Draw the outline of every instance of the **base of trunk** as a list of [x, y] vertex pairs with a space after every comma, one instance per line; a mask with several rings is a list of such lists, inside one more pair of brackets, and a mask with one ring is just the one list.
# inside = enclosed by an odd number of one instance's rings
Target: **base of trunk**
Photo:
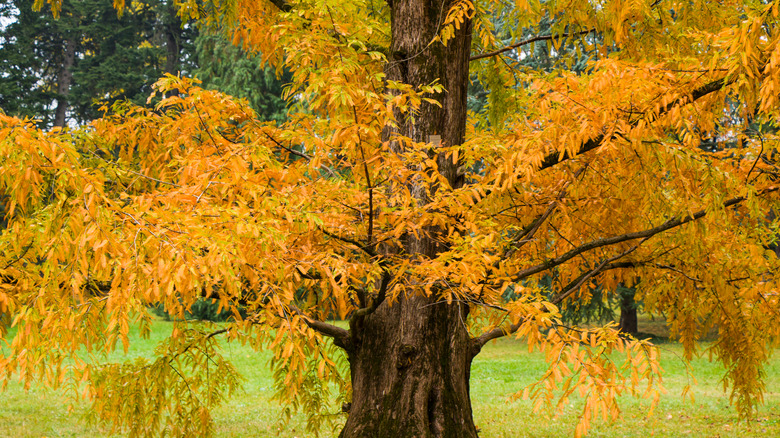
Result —
[[473, 421], [469, 393], [469, 377], [471, 361], [473, 357], [472, 344], [465, 326], [467, 307], [457, 304], [439, 303], [423, 296], [401, 300], [390, 305], [383, 303], [375, 312], [359, 322], [353, 329], [352, 338], [348, 351], [351, 373], [353, 396], [346, 424], [339, 437], [343, 438], [364, 437], [478, 437]]

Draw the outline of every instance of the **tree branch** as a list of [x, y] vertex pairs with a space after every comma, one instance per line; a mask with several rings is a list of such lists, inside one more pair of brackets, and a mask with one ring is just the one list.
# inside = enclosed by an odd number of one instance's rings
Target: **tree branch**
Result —
[[640, 243], [617, 255], [605, 260], [595, 268], [592, 269], [580, 275], [566, 286], [560, 294], [559, 294], [550, 301], [552, 304], [557, 305], [577, 290], [589, 279], [595, 275], [606, 270], [621, 267], [619, 264], [610, 264], [613, 262], [629, 254], [637, 249], [645, 240], [650, 239], [647, 237], [640, 242]]
[[519, 235], [512, 239], [512, 242], [509, 249], [505, 253], [505, 258], [510, 256], [519, 249], [527, 242], [532, 239], [537, 230], [541, 227], [542, 223], [549, 217], [558, 205], [558, 201], [552, 201], [549, 205], [546, 211], [535, 219], [526, 227], [521, 231]]
[[294, 155], [300, 158], [307, 159], [305, 160], [309, 161], [313, 158], [311, 156], [302, 152], [297, 151], [289, 147], [284, 146], [284, 145], [269, 134], [263, 131], [264, 135], [275, 144], [289, 153], [289, 154]]
[[472, 338], [472, 354], [475, 355], [479, 352], [484, 345], [490, 341], [496, 339], [509, 335], [517, 331], [524, 320], [521, 320], [505, 329], [501, 327], [497, 327], [475, 338]]
[[[538, 265], [531, 267], [519, 272], [515, 277], [514, 281], [518, 281], [561, 264], [581, 254], [594, 249], [637, 239], [645, 239], [653, 236], [657, 234], [704, 217], [707, 213], [705, 208], [689, 216], [682, 216], [668, 220], [661, 225], [645, 230], [609, 237], [594, 240], [573, 249], [560, 256]], [[731, 207], [744, 201], [748, 198], [740, 196], [725, 201], [722, 205], [723, 208]], [[759, 195], [777, 191], [780, 187], [775, 186], [763, 190]]]
[[[564, 290], [566, 291], [553, 299], [551, 303], [556, 305], [576, 290], [589, 278], [600, 272], [612, 269], [624, 268], [636, 266], [638, 262], [626, 262], [612, 263], [616, 260], [636, 250], [639, 246], [639, 244], [630, 249], [603, 262], [597, 267], [581, 275], [576, 279], [569, 283]], [[507, 328], [497, 327], [473, 339], [472, 352], [475, 356], [486, 343], [492, 340], [507, 336], [517, 331], [522, 323], [522, 318], [518, 323], [512, 324]]]
[[369, 315], [369, 314], [373, 313], [386, 298], [386, 293], [391, 278], [390, 273], [383, 269], [383, 273], [380, 286], [380, 289], [377, 294], [377, 297], [372, 301], [371, 306], [363, 308], [356, 310], [351, 318], [351, 320]]
[[345, 243], [352, 245], [356, 247], [367, 254], [372, 257], [376, 257], [377, 253], [370, 247], [365, 246], [356, 240], [345, 237], [340, 236], [327, 230], [320, 226], [317, 227], [325, 235]]
[[[727, 80], [723, 78], [718, 80], [708, 83], [696, 89], [689, 95], [680, 97], [670, 102], [650, 117], [649, 123], [653, 122], [670, 111], [674, 107], [693, 102], [709, 94], [719, 90], [733, 82], [733, 79]], [[562, 154], [559, 152], [553, 152], [544, 157], [538, 170], [543, 170], [554, 166], [573, 157], [600, 147], [605, 139], [603, 134], [584, 143], [576, 153], [571, 153], [566, 151]], [[632, 128], [637, 125], [638, 121], [631, 123]]]
[[334, 340], [346, 340], [349, 336], [349, 331], [340, 327], [327, 323], [308, 317], [304, 317], [304, 320], [309, 327], [318, 332], [324, 335], [334, 338]]
[[587, 34], [595, 31], [595, 29], [591, 29], [571, 34], [567, 33], [556, 35], [546, 35], [533, 37], [510, 45], [494, 51], [475, 55], [469, 58], [469, 61], [473, 61], [495, 56], [508, 51], [518, 48], [518, 47], [536, 42], [550, 40], [557, 38], [565, 38], [571, 36], [578, 36]]
[[[569, 180], [559, 192], [558, 195], [554, 201], [550, 203], [547, 209], [543, 214], [539, 216], [526, 227], [521, 232], [518, 236], [513, 239], [512, 243], [514, 246], [507, 250], [503, 258], [509, 257], [513, 254], [532, 238], [541, 226], [549, 217], [566, 194], [568, 186], [573, 182]], [[576, 180], [587, 168], [589, 164], [586, 164], [575, 172], [573, 176]]]
[[268, 0], [283, 12], [290, 12], [292, 9], [292, 5], [286, 1], [284, 0]]
[[350, 334], [348, 330], [342, 328], [316, 319], [309, 316], [293, 304], [289, 304], [290, 309], [302, 318], [308, 327], [326, 336], [333, 338], [335, 344], [344, 348], [347, 344]]
[[[710, 82], [694, 90], [690, 95], [681, 97], [672, 101], [663, 107], [656, 113], [649, 117], [649, 123], [651, 123], [670, 111], [673, 107], [693, 102], [732, 83], [735, 79], [729, 79], [721, 78], [721, 79]], [[560, 152], [552, 152], [545, 156], [538, 169], [540, 171], [554, 166], [575, 157], [600, 147], [604, 140], [604, 136], [600, 135], [583, 143], [577, 152], [573, 153], [565, 150], [562, 155]], [[470, 202], [474, 205], [487, 198], [493, 191], [488, 190], [483, 193], [475, 196]], [[630, 127], [635, 127], [639, 121], [631, 122]]]

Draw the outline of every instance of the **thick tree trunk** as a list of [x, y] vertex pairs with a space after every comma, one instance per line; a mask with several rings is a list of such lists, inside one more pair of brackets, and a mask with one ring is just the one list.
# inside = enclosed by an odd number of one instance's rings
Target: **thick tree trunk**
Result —
[[65, 127], [68, 104], [68, 97], [72, 80], [72, 69], [75, 61], [76, 41], [72, 38], [66, 38], [65, 45], [59, 70], [57, 76], [57, 105], [53, 125], [56, 127]]
[[434, 303], [433, 298], [416, 297], [402, 300], [391, 305], [384, 304], [359, 327], [360, 336], [355, 339], [355, 346], [349, 353], [353, 397], [347, 422], [341, 434], [341, 438], [364, 437], [477, 437], [472, 417], [469, 392], [469, 377], [471, 361], [473, 357], [472, 344], [464, 324], [467, 314], [466, 306]]
[[[392, 305], [384, 301], [375, 312], [352, 323], [347, 349], [351, 371], [353, 399], [341, 437], [477, 437], [476, 428], [473, 422], [469, 392], [470, 365], [475, 351], [465, 325], [469, 307], [459, 303], [439, 302], [436, 296], [421, 296], [399, 297]], [[385, 69], [387, 79], [417, 86], [428, 85], [437, 80], [447, 91], [431, 97], [439, 101], [442, 107], [425, 102], [413, 119], [397, 112], [398, 128], [384, 132], [384, 140], [390, 142], [391, 150], [402, 151], [404, 146], [395, 136], [404, 136], [415, 142], [432, 143], [429, 155], [437, 160], [439, 170], [454, 189], [464, 184], [457, 164], [436, 149], [438, 144], [457, 145], [463, 143], [465, 131], [471, 21], [467, 18], [446, 46], [435, 39], [454, 0], [393, 0], [391, 4], [392, 33], [391, 56]], [[440, 231], [429, 227], [426, 237], [407, 236], [393, 247], [412, 259], [435, 257], [443, 248], [436, 238]], [[425, 204], [436, 189], [410, 184], [409, 188], [420, 204]]]

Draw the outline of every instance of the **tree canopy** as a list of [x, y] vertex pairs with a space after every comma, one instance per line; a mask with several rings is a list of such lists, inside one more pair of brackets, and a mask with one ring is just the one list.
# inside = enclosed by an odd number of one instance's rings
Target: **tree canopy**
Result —
[[[725, 365], [724, 382], [742, 416], [762, 401], [764, 364], [778, 340], [777, 256], [767, 249], [777, 242], [777, 124], [780, 83], [780, 33], [777, 1], [567, 1], [373, 0], [188, 1], [178, 3], [180, 17], [232, 33], [234, 43], [290, 75], [284, 96], [294, 102], [283, 123], [261, 123], [247, 102], [197, 87], [197, 81], [168, 75], [155, 85], [161, 100], [153, 109], [123, 104], [81, 130], [45, 132], [24, 120], [0, 114], [0, 194], [7, 224], [0, 237], [0, 313], [11, 328], [0, 361], [0, 376], [82, 388], [100, 418], [137, 435], [205, 433], [211, 429], [209, 408], [225, 399], [240, 383], [232, 366], [219, 355], [215, 336], [273, 350], [278, 397], [309, 413], [312, 432], [334, 417], [319, 415], [344, 401], [345, 417], [335, 420], [343, 436], [476, 436], [467, 386], [471, 361], [488, 341], [512, 334], [547, 352], [550, 368], [525, 394], [554, 409], [576, 393], [585, 401], [575, 434], [583, 434], [596, 416], [617, 417], [617, 397], [625, 392], [658, 400], [662, 375], [653, 345], [622, 335], [612, 326], [597, 328], [565, 325], [558, 307], [589, 301], [596, 283], [610, 290], [635, 284], [646, 311], [665, 313], [688, 358], [697, 353], [697, 338], [718, 327], [710, 353]], [[130, 324], [148, 327], [147, 305], [161, 303], [172, 314], [181, 314], [205, 296], [235, 314], [235, 320], [214, 329], [181, 321], [154, 361], [102, 364], [101, 354], [127, 342]], [[467, 113], [467, 88], [475, 75], [488, 97], [485, 112]], [[545, 51], [550, 63], [526, 63], [524, 50]], [[584, 51], [592, 54], [585, 68], [570, 69]], [[348, 321], [348, 328], [328, 321], [335, 316]]]

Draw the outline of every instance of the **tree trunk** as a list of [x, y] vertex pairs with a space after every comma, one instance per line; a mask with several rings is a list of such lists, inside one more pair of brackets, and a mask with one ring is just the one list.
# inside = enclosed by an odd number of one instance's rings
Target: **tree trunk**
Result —
[[65, 127], [66, 123], [66, 117], [68, 105], [68, 97], [72, 80], [72, 69], [75, 59], [76, 41], [72, 38], [66, 38], [64, 50], [57, 77], [57, 104], [53, 126], [58, 127]]
[[471, 361], [473, 357], [472, 343], [464, 324], [468, 311], [466, 306], [434, 303], [435, 298], [415, 297], [399, 301], [391, 305], [384, 304], [359, 327], [360, 336], [354, 339], [356, 346], [348, 352], [350, 364], [353, 397], [347, 422], [340, 436], [344, 438], [362, 437], [477, 437], [476, 429], [473, 423], [469, 392], [469, 378]]
[[[416, 296], [400, 297], [391, 304], [383, 302], [375, 312], [352, 323], [347, 350], [350, 363], [353, 397], [348, 419], [340, 437], [477, 437], [469, 397], [470, 365], [475, 352], [465, 324], [469, 308], [465, 304], [439, 302], [436, 296]], [[437, 150], [438, 144], [451, 145], [462, 144], [465, 133], [469, 54], [471, 39], [471, 22], [468, 17], [445, 47], [436, 37], [454, 0], [395, 0], [390, 2], [392, 26], [391, 56], [385, 69], [386, 79], [416, 86], [428, 85], [439, 79], [446, 91], [430, 97], [440, 102], [441, 107], [425, 102], [413, 119], [397, 112], [398, 128], [383, 132], [393, 151], [403, 151], [403, 143], [394, 140], [398, 134], [417, 142], [433, 143], [428, 155], [437, 160], [439, 171], [454, 188], [462, 187], [463, 180], [456, 163]], [[414, 260], [434, 257], [445, 248], [435, 239], [440, 230], [428, 228], [426, 238], [409, 235], [392, 247]], [[410, 184], [408, 188], [422, 206], [426, 204], [436, 189]]]
[[[176, 11], [176, 8], [173, 2], [170, 2], [167, 7], [167, 13], [164, 17], [164, 31], [166, 51], [166, 61], [163, 72], [176, 76], [180, 75], [182, 40], [182, 23]], [[179, 94], [178, 90], [171, 90], [166, 93], [166, 97], [176, 96]]]
[[165, 23], [166, 59], [165, 72], [177, 76], [180, 72], [181, 42], [182, 24], [174, 9], [173, 4], [169, 5], [169, 16], [170, 22]]
[[635, 288], [626, 288], [621, 291], [620, 313], [619, 330], [622, 332], [630, 334], [638, 334], [638, 321], [637, 306], [635, 300]]

